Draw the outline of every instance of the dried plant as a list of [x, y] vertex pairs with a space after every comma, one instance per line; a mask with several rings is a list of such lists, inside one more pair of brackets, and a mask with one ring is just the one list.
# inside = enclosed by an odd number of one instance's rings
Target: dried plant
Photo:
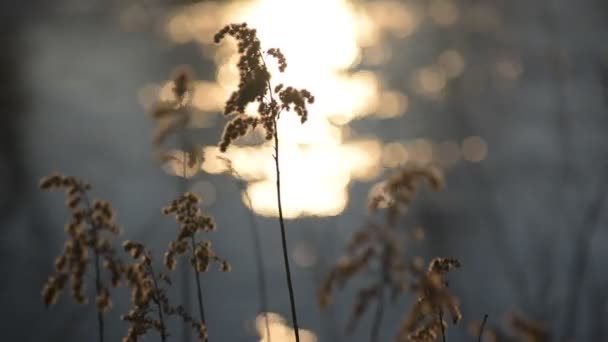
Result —
[[[282, 209], [279, 156], [279, 136], [277, 130], [277, 121], [283, 111], [293, 111], [299, 116], [302, 123], [306, 122], [308, 114], [307, 105], [314, 103], [314, 97], [309, 91], [279, 84], [273, 88], [271, 84], [271, 74], [266, 65], [265, 57], [270, 56], [277, 60], [280, 72], [284, 72], [287, 66], [286, 59], [280, 49], [274, 48], [263, 50], [255, 29], [249, 28], [246, 23], [228, 25], [221, 29], [214, 37], [214, 42], [219, 43], [227, 36], [233, 37], [238, 43], [238, 52], [240, 56], [238, 63], [239, 75], [239, 81], [238, 89], [232, 93], [225, 105], [224, 115], [234, 117], [225, 127], [219, 147], [221, 151], [225, 151], [240, 137], [244, 136], [259, 125], [263, 128], [266, 140], [274, 140], [274, 153], [278, 210], [284, 261], [289, 294], [294, 331], [296, 342], [300, 341], [294, 292], [289, 264], [285, 228]], [[250, 104], [257, 104], [257, 115], [251, 117], [245, 113], [245, 109]]]
[[462, 319], [457, 298], [450, 292], [444, 277], [449, 271], [460, 267], [460, 262], [452, 258], [434, 258], [426, 271], [417, 263], [412, 263], [410, 267], [411, 272], [416, 276], [417, 280], [410, 288], [416, 295], [416, 301], [402, 323], [397, 336], [397, 341], [425, 342], [430, 341], [435, 341], [439, 334], [445, 341], [445, 329], [447, 325], [443, 318], [443, 313], [445, 309], [450, 315], [454, 324], [458, 323]]
[[528, 318], [516, 314], [512, 314], [509, 318], [509, 322], [511, 327], [514, 331], [518, 337], [528, 342], [545, 342], [550, 341], [550, 336], [548, 331], [546, 325], [540, 322], [532, 320]]
[[358, 321], [368, 309], [373, 301], [377, 302], [371, 328], [370, 341], [378, 341], [385, 302], [385, 293], [390, 290], [390, 298], [393, 302], [399, 295], [408, 290], [416, 294], [417, 300], [401, 327], [396, 339], [398, 341], [434, 341], [440, 332], [444, 335], [445, 324], [442, 317], [444, 308], [449, 311], [455, 323], [461, 319], [456, 298], [450, 295], [442, 275], [461, 264], [455, 259], [447, 258], [438, 258], [432, 261], [427, 271], [422, 270], [419, 262], [408, 262], [401, 248], [402, 242], [394, 225], [398, 215], [407, 211], [418, 189], [418, 182], [427, 181], [435, 191], [442, 187], [443, 179], [439, 170], [433, 167], [407, 166], [392, 175], [386, 180], [374, 186], [370, 193], [368, 206], [372, 213], [385, 208], [387, 225], [369, 224], [353, 235], [346, 249], [346, 254], [330, 271], [318, 293], [319, 305], [323, 308], [327, 307], [332, 301], [333, 292], [344, 287], [347, 281], [360, 274], [372, 275], [372, 283], [358, 291], [347, 329], [352, 332]]
[[473, 335], [479, 336], [478, 342], [481, 342], [482, 337], [489, 342], [513, 342], [517, 341], [534, 342], [546, 342], [552, 339], [545, 324], [541, 322], [535, 321], [518, 314], [509, 314], [506, 320], [507, 329], [501, 326], [494, 325], [490, 326], [484, 324], [485, 320], [481, 322], [472, 322], [469, 328], [469, 332]]
[[[67, 282], [71, 280], [73, 296], [78, 303], [86, 303], [85, 288], [85, 279], [91, 253], [94, 258], [96, 297], [96, 303], [98, 314], [99, 340], [104, 341], [104, 324], [103, 313], [112, 307], [109, 286], [117, 287], [124, 281], [132, 290], [132, 310], [121, 318], [131, 324], [123, 342], [134, 342], [151, 330], [158, 331], [162, 341], [166, 341], [169, 334], [166, 323], [167, 317], [175, 315], [195, 330], [201, 341], [207, 341], [207, 329], [204, 318], [198, 273], [206, 272], [210, 263], [218, 263], [222, 271], [230, 271], [230, 265], [215, 254], [209, 241], [196, 242], [195, 234], [200, 231], [206, 232], [216, 229], [211, 217], [203, 215], [197, 205], [200, 200], [195, 194], [187, 193], [162, 210], [167, 214], [175, 214], [180, 226], [179, 234], [176, 240], [171, 242], [165, 257], [165, 264], [171, 271], [175, 266], [177, 256], [191, 250], [191, 263], [196, 272], [201, 314], [201, 320], [194, 319], [183, 306], [172, 306], [161, 283], [170, 286], [172, 282], [167, 273], [155, 272], [152, 262], [152, 256], [143, 244], [128, 240], [123, 243], [123, 248], [134, 258], [134, 262], [126, 264], [121, 261], [111, 243], [103, 234], [117, 235], [120, 229], [114, 222], [114, 211], [108, 202], [99, 200], [90, 202], [87, 192], [91, 189], [91, 185], [71, 177], [56, 174], [43, 178], [40, 183], [40, 187], [45, 190], [64, 190], [67, 195], [66, 204], [72, 213], [71, 218], [65, 228], [68, 236], [63, 253], [57, 257], [55, 264], [55, 274], [49, 278], [42, 291], [43, 300], [47, 306], [55, 303]], [[101, 259], [109, 274], [109, 283], [105, 284], [101, 277]]]
[[357, 322], [369, 307], [372, 301], [377, 301], [377, 311], [372, 324], [371, 341], [377, 341], [383, 309], [385, 290], [390, 289], [393, 297], [400, 293], [406, 274], [406, 266], [403, 261], [397, 238], [393, 230], [377, 225], [370, 224], [354, 234], [346, 249], [346, 255], [333, 267], [321, 286], [318, 297], [321, 308], [326, 308], [332, 301], [333, 291], [343, 288], [347, 281], [359, 274], [369, 271], [372, 275], [373, 280], [371, 284], [360, 290], [358, 292], [347, 329], [350, 332], [354, 331]]
[[[104, 322], [103, 313], [112, 307], [108, 286], [118, 287], [121, 277], [121, 262], [116, 257], [109, 238], [102, 237], [104, 234], [119, 235], [119, 229], [114, 221], [115, 213], [108, 202], [99, 200], [90, 201], [87, 192], [91, 189], [91, 185], [73, 177], [56, 174], [43, 178], [40, 182], [40, 188], [44, 190], [64, 190], [66, 194], [66, 205], [71, 213], [70, 221], [66, 224], [65, 229], [68, 235], [68, 239], [65, 243], [63, 252], [55, 259], [55, 274], [49, 278], [42, 291], [43, 300], [47, 306], [55, 303], [66, 284], [70, 279], [74, 299], [81, 304], [88, 303], [85, 294], [85, 278], [90, 259], [92, 253], [94, 267], [99, 341], [104, 341]], [[105, 260], [103, 265], [111, 275], [111, 284], [104, 284], [101, 278], [101, 259]]]
[[150, 111], [150, 115], [157, 123], [157, 127], [153, 141], [156, 147], [161, 146], [170, 135], [180, 130], [189, 124], [194, 110], [191, 104], [192, 96], [194, 88], [193, 81], [193, 73], [192, 69], [186, 66], [182, 66], [175, 69], [172, 79], [173, 87], [172, 86], [173, 96], [171, 99], [161, 101], [155, 104]]
[[384, 181], [380, 182], [373, 186], [369, 194], [368, 207], [370, 212], [374, 213], [381, 209], [385, 209], [387, 221], [390, 225], [393, 225], [398, 216], [406, 212], [417, 193], [419, 185], [422, 181], [426, 181], [430, 185], [433, 190], [437, 191], [442, 189], [444, 185], [444, 180], [441, 172], [436, 166], [429, 166], [407, 165], [400, 170], [392, 174]]
[[172, 284], [171, 280], [167, 274], [160, 272], [156, 273], [153, 266], [151, 253], [140, 243], [128, 240], [123, 243], [124, 249], [134, 258], [134, 262], [128, 266], [124, 270], [127, 281], [132, 290], [132, 295], [131, 299], [133, 307], [128, 314], [121, 316], [122, 320], [129, 322], [130, 326], [127, 335], [123, 338], [123, 342], [136, 342], [151, 329], [157, 331], [163, 342], [167, 340], [170, 334], [167, 329], [167, 317], [175, 314], [193, 327], [201, 341], [207, 341], [207, 329], [205, 324], [195, 320], [180, 306], [176, 308], [171, 305], [166, 290], [160, 285], [162, 280], [167, 286]]
[[[207, 240], [197, 241], [197, 233], [204, 233], [213, 231], [217, 228], [212, 218], [203, 214], [198, 205], [201, 199], [196, 195], [192, 193], [186, 193], [174, 201], [168, 206], [162, 209], [165, 215], [174, 215], [179, 225], [179, 229], [178, 234], [175, 240], [170, 242], [167, 252], [165, 253], [164, 260], [165, 266], [172, 271], [176, 267], [177, 261], [176, 256], [183, 255], [190, 252], [190, 260], [194, 273], [197, 289], [197, 295], [200, 318], [203, 325], [206, 326], [206, 322], [203, 298], [200, 280], [200, 273], [208, 271], [211, 264], [214, 263], [218, 264], [221, 271], [226, 272], [231, 270], [229, 263], [225, 260], [216, 255], [212, 247], [211, 242]], [[208, 340], [205, 333], [205, 341]]]
[[[132, 289], [132, 295], [131, 299], [133, 307], [128, 314], [121, 316], [122, 320], [129, 322], [131, 325], [126, 335], [123, 339], [124, 342], [134, 342], [147, 333], [151, 329], [157, 330], [163, 342], [169, 337], [163, 313], [164, 310], [163, 305], [168, 302], [165, 291], [159, 285], [157, 278], [162, 276], [157, 276], [154, 271], [152, 265], [152, 258], [150, 254], [141, 243], [128, 240], [123, 243], [124, 248], [136, 261], [126, 268], [126, 276], [129, 285]], [[154, 312], [152, 305], [156, 305], [156, 312], [157, 318], [151, 317]]]

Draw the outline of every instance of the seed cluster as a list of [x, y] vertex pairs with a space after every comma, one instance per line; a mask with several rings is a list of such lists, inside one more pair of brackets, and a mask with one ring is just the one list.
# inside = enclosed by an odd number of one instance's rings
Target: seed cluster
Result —
[[[238, 52], [240, 56], [237, 66], [239, 71], [239, 82], [237, 90], [231, 94], [224, 108], [224, 115], [234, 117], [225, 127], [219, 147], [221, 151], [226, 151], [229, 146], [240, 137], [244, 136], [259, 125], [263, 126], [266, 140], [271, 140], [276, 132], [276, 122], [282, 110], [293, 111], [299, 116], [302, 123], [307, 120], [308, 112], [307, 105], [314, 103], [314, 96], [305, 89], [298, 89], [291, 87], [284, 87], [281, 83], [274, 88], [274, 93], [278, 94], [278, 101], [274, 99], [271, 84], [271, 74], [268, 70], [264, 57], [265, 55], [275, 58], [278, 62], [279, 71], [284, 72], [287, 66], [287, 61], [280, 49], [272, 48], [263, 52], [256, 30], [248, 27], [246, 23], [228, 25], [221, 29], [214, 37], [215, 43], [220, 43], [226, 36], [230, 36], [237, 40], [238, 46]], [[257, 103], [257, 117], [245, 115], [245, 109], [251, 103]]]
[[194, 78], [192, 69], [186, 66], [176, 68], [173, 74], [172, 81], [172, 90], [174, 97], [168, 100], [160, 101], [153, 106], [150, 112], [150, 116], [156, 121], [157, 125], [153, 139], [154, 145], [158, 148], [173, 134], [179, 131], [188, 125], [191, 119], [194, 109], [191, 105], [192, 96], [194, 88], [193, 78]]
[[[134, 258], [134, 262], [126, 268], [126, 276], [129, 286], [132, 290], [131, 302], [133, 306], [129, 313], [120, 317], [125, 321], [129, 322], [130, 326], [126, 336], [123, 338], [123, 342], [133, 342], [137, 341], [139, 337], [145, 335], [150, 329], [154, 329], [160, 334], [163, 339], [168, 335], [166, 328], [161, 316], [163, 311], [167, 307], [168, 300], [165, 291], [158, 286], [152, 266], [152, 259], [149, 253], [141, 243], [128, 240], [123, 243], [123, 248], [127, 252]], [[155, 312], [152, 308], [153, 303], [157, 305], [156, 318], [150, 315]]]
[[351, 314], [351, 318], [348, 325], [348, 330], [353, 331], [359, 318], [365, 313], [373, 301], [382, 300], [384, 288], [390, 289], [394, 299], [402, 292], [406, 278], [407, 267], [402, 258], [397, 236], [393, 230], [375, 224], [370, 224], [353, 235], [346, 249], [347, 253], [331, 270], [329, 274], [322, 284], [318, 296], [319, 304], [323, 309], [332, 303], [332, 294], [334, 290], [343, 288], [346, 282], [356, 275], [371, 271], [376, 276], [370, 285], [358, 291]]
[[198, 205], [201, 199], [195, 194], [188, 192], [172, 202], [169, 206], [163, 208], [164, 215], [174, 215], [179, 225], [179, 231], [176, 240], [170, 242], [164, 261], [166, 267], [172, 270], [177, 266], [176, 256], [182, 255], [191, 250], [192, 254], [191, 259], [191, 263], [197, 272], [207, 272], [211, 263], [215, 263], [219, 264], [220, 270], [227, 273], [231, 268], [227, 261], [217, 256], [212, 247], [211, 242], [206, 240], [197, 242], [195, 236], [197, 232], [205, 233], [213, 231], [217, 228], [212, 218], [203, 214]]
[[509, 318], [509, 324], [519, 337], [527, 341], [534, 342], [547, 342], [551, 340], [550, 335], [545, 324], [540, 323], [542, 322], [535, 321], [517, 314], [512, 314]]
[[[331, 303], [333, 290], [343, 288], [348, 280], [359, 274], [373, 274], [371, 284], [359, 290], [355, 298], [348, 329], [352, 332], [358, 320], [367, 310], [372, 302], [377, 302], [381, 311], [385, 292], [389, 290], [391, 300], [395, 300], [400, 295], [407, 291], [416, 295], [417, 300], [401, 325], [395, 341], [434, 342], [446, 326], [442, 316], [444, 308], [450, 313], [455, 324], [461, 317], [457, 300], [448, 290], [444, 275], [455, 268], [460, 267], [460, 262], [453, 258], [435, 258], [425, 271], [421, 259], [414, 258], [411, 262], [406, 259], [401, 247], [403, 243], [394, 224], [398, 214], [405, 212], [417, 193], [418, 182], [426, 180], [434, 190], [443, 186], [443, 179], [438, 169], [409, 166], [390, 176], [387, 180], [376, 185], [371, 192], [369, 206], [372, 213], [382, 208], [388, 208], [387, 225], [368, 224], [362, 229], [354, 233], [346, 248], [346, 255], [330, 271], [320, 288], [318, 295], [319, 305], [323, 308]], [[414, 237], [421, 234], [415, 232]]]
[[[157, 331], [163, 339], [169, 336], [166, 325], [166, 317], [177, 316], [190, 325], [201, 341], [207, 341], [207, 327], [201, 322], [196, 320], [180, 305], [176, 307], [171, 305], [167, 292], [161, 285], [161, 281], [168, 286], [172, 284], [170, 277], [166, 273], [154, 271], [151, 254], [145, 248], [143, 244], [128, 240], [123, 243], [123, 247], [134, 259], [134, 263], [125, 268], [125, 272], [128, 283], [132, 290], [132, 295], [131, 299], [133, 307], [128, 314], [122, 316], [123, 320], [129, 322], [130, 326], [127, 335], [123, 338], [123, 342], [134, 342], [151, 330]], [[155, 311], [152, 307], [157, 306]]]
[[[41, 179], [40, 187], [45, 190], [66, 190], [66, 205], [72, 213], [71, 219], [65, 227], [68, 237], [63, 253], [57, 257], [55, 264], [55, 274], [49, 278], [42, 292], [44, 303], [48, 305], [55, 303], [67, 282], [71, 280], [73, 296], [79, 303], [86, 303], [84, 282], [90, 261], [94, 259], [97, 296], [95, 302], [100, 313], [108, 310], [112, 307], [109, 286], [116, 287], [123, 284], [131, 289], [132, 309], [120, 318], [129, 323], [129, 328], [122, 342], [135, 342], [151, 330], [158, 332], [164, 342], [169, 335], [166, 325], [166, 318], [177, 315], [181, 320], [190, 324], [202, 342], [207, 340], [207, 328], [203, 322], [195, 319], [181, 306], [172, 306], [165, 289], [162, 285], [172, 285], [169, 274], [154, 271], [152, 256], [142, 243], [128, 240], [122, 244], [123, 249], [134, 259], [129, 263], [123, 263], [118, 257], [109, 239], [103, 238], [102, 234], [118, 235], [120, 230], [114, 222], [115, 213], [108, 202], [99, 200], [89, 201], [87, 191], [92, 188], [89, 184], [71, 177], [59, 175], [52, 175]], [[168, 214], [175, 214], [180, 226], [180, 232], [177, 240], [172, 242], [168, 254], [182, 253], [188, 250], [188, 238], [194, 243], [194, 234], [199, 231], [207, 232], [215, 229], [215, 225], [210, 217], [203, 215], [196, 205], [200, 202], [200, 198], [188, 192], [163, 210]], [[228, 271], [230, 267], [226, 261], [217, 257], [211, 248], [210, 242], [206, 241], [194, 245], [193, 264], [199, 272], [205, 272], [211, 262], [218, 262], [222, 271]], [[101, 269], [100, 260], [109, 274], [109, 285], [103, 282], [99, 274]]]
[[460, 263], [457, 259], [451, 258], [434, 258], [426, 271], [418, 265], [413, 263], [411, 266], [412, 273], [416, 275], [417, 280], [410, 288], [413, 292], [417, 294], [417, 300], [402, 323], [399, 333], [396, 341], [429, 342], [435, 341], [440, 332], [448, 326], [443, 320], [443, 313], [445, 309], [450, 315], [454, 324], [458, 323], [462, 319], [457, 298], [450, 292], [444, 277], [449, 271], [460, 267]]
[[[56, 174], [41, 179], [40, 188], [44, 190], [64, 190], [66, 194], [66, 205], [71, 212], [70, 221], [64, 226], [69, 239], [65, 242], [63, 252], [55, 259], [55, 273], [49, 278], [42, 291], [43, 302], [48, 306], [55, 303], [69, 279], [71, 283], [73, 298], [80, 304], [88, 303], [85, 294], [85, 276], [93, 254], [95, 260], [103, 258], [105, 267], [111, 274], [111, 285], [115, 287], [120, 283], [120, 261], [115, 257], [115, 253], [108, 238], [104, 238], [102, 234], [118, 235], [120, 230], [114, 221], [115, 214], [107, 201], [96, 200], [91, 203], [88, 198], [87, 191], [91, 189], [90, 184], [68, 176]], [[96, 279], [97, 297], [95, 302], [99, 311], [104, 313], [112, 306], [108, 285], [102, 283], [101, 279]], [[99, 266], [96, 261], [95, 266], [99, 273]]]
[[382, 208], [387, 208], [387, 219], [389, 223], [393, 224], [398, 216], [406, 212], [417, 193], [419, 183], [425, 181], [436, 191], [442, 189], [444, 182], [443, 176], [441, 172], [438, 168], [431, 166], [427, 167], [412, 165], [405, 167], [391, 175], [388, 179], [375, 185], [370, 192], [368, 203], [368, 207], [371, 212], [375, 212]]

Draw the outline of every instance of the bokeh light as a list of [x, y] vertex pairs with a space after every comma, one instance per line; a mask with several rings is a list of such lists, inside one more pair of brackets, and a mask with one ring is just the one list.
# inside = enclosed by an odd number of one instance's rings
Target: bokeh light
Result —
[[464, 139], [462, 145], [462, 151], [464, 159], [468, 161], [477, 162], [481, 161], [486, 158], [487, 153], [488, 149], [487, 145], [484, 139], [478, 136], [471, 136]]
[[[261, 313], [256, 319], [256, 329], [260, 338], [259, 342], [295, 342], [295, 338], [293, 330], [278, 313]], [[299, 328], [300, 342], [316, 342], [317, 338], [315, 334], [308, 330]], [[266, 319], [268, 320], [270, 335], [269, 337], [266, 327]]]
[[[371, 116], [386, 118], [401, 115], [408, 109], [408, 96], [385, 88], [379, 76], [374, 72], [355, 69], [369, 53], [377, 63], [385, 62], [390, 56], [390, 50], [382, 42], [387, 33], [402, 38], [414, 32], [420, 22], [417, 10], [395, 1], [378, 1], [367, 4], [340, 0], [259, 0], [234, 3], [205, 2], [190, 6], [173, 14], [167, 21], [166, 31], [172, 40], [179, 43], [194, 41], [202, 43], [218, 67], [215, 82], [202, 81], [196, 82], [192, 105], [202, 112], [221, 111], [225, 100], [238, 83], [238, 71], [235, 66], [238, 58], [234, 44], [228, 43], [217, 46], [210, 43], [214, 33], [227, 23], [244, 22], [255, 28], [265, 48], [279, 47], [287, 57], [288, 67], [284, 74], [274, 72], [272, 81], [310, 90], [316, 97], [315, 105], [310, 106], [309, 121], [302, 126], [294, 115], [282, 115], [279, 121], [280, 156], [284, 215], [289, 218], [304, 216], [334, 216], [342, 212], [348, 203], [348, 186], [354, 180], [368, 180], [378, 175], [382, 146], [376, 139], [354, 139], [346, 137], [342, 128], [355, 120]], [[252, 200], [253, 210], [262, 215], [277, 216], [275, 180], [272, 145], [266, 142], [255, 146], [240, 145], [231, 146], [224, 155], [231, 160], [235, 169], [247, 183], [247, 191]], [[215, 146], [205, 147], [205, 160], [201, 167], [206, 173], [226, 172], [226, 164], [217, 158], [219, 151]], [[426, 80], [426, 86], [436, 90], [443, 87], [445, 75], [440, 80]], [[268, 20], [268, 13], [273, 13], [273, 20]], [[269, 60], [269, 67], [274, 68], [273, 61]], [[309, 24], [314, 17], [314, 25]]]

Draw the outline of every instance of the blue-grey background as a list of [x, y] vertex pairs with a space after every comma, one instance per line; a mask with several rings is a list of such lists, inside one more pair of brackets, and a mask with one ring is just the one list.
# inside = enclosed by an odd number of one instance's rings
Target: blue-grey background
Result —
[[[500, 325], [506, 313], [517, 312], [548, 324], [555, 340], [599, 341], [606, 340], [607, 313], [606, 240], [606, 197], [608, 193], [608, 58], [608, 3], [602, 0], [565, 1], [488, 0], [483, 3], [496, 11], [502, 20], [500, 26], [480, 29], [464, 21], [445, 30], [428, 24], [406, 42], [393, 40], [393, 58], [381, 68], [392, 88], [407, 90], [406, 80], [412, 71], [447, 47], [460, 49], [468, 61], [465, 73], [448, 84], [442, 102], [412, 97], [408, 115], [390, 120], [363, 120], [354, 124], [355, 130], [388, 141], [419, 138], [460, 140], [473, 134], [485, 137], [489, 147], [488, 158], [480, 163], [461, 162], [449, 170], [445, 192], [422, 196], [407, 223], [427, 227], [427, 239], [417, 253], [427, 257], [441, 255], [460, 257], [464, 267], [451, 278], [450, 287], [460, 297], [465, 321], [460, 327], [450, 328], [449, 340], [467, 340], [467, 323], [489, 314], [491, 324]], [[3, 341], [93, 341], [97, 333], [94, 309], [77, 305], [67, 296], [49, 310], [43, 307], [39, 291], [51, 270], [54, 256], [61, 251], [66, 213], [61, 196], [38, 192], [37, 180], [54, 170], [84, 178], [95, 184], [94, 196], [112, 201], [127, 238], [142, 240], [159, 254], [174, 235], [174, 225], [158, 210], [178, 193], [178, 180], [163, 173], [152, 158], [151, 134], [153, 125], [136, 98], [143, 84], [164, 80], [176, 64], [193, 64], [200, 78], [212, 79], [214, 66], [202, 58], [198, 46], [170, 44], [151, 23], [180, 1], [141, 1], [151, 8], [151, 19], [138, 30], [124, 30], [117, 19], [120, 2], [91, 0], [32, 1], [1, 4], [0, 99], [2, 114], [0, 129], [0, 273], [0, 335]], [[210, 336], [215, 341], [255, 341], [247, 322], [256, 317], [258, 303], [249, 220], [234, 181], [224, 176], [200, 175], [217, 187], [217, 200], [205, 209], [215, 217], [220, 230], [212, 236], [216, 249], [233, 264], [233, 273], [213, 273], [204, 278]], [[364, 318], [355, 336], [345, 337], [342, 332], [350, 309], [353, 289], [340, 293], [333, 313], [319, 313], [314, 294], [328, 263], [337, 259], [348, 236], [366, 222], [365, 199], [370, 184], [354, 183], [348, 209], [338, 218], [310, 218], [287, 222], [289, 244], [306, 243], [323, 256], [315, 267], [292, 265], [301, 327], [313, 330], [321, 341], [367, 341], [368, 319]], [[276, 220], [257, 218], [262, 233], [271, 311], [290, 317]], [[492, 67], [505, 54], [519, 58], [524, 72], [516, 83], [503, 83]], [[115, 307], [108, 316], [108, 341], [119, 341], [127, 329], [117, 316], [126, 310], [127, 290], [115, 296]], [[390, 341], [407, 307], [407, 299], [390, 307], [382, 337]], [[195, 132], [200, 142], [212, 144], [219, 139], [220, 127]], [[456, 0], [465, 11], [481, 2], [473, 0]], [[171, 340], [180, 340], [178, 326]]]

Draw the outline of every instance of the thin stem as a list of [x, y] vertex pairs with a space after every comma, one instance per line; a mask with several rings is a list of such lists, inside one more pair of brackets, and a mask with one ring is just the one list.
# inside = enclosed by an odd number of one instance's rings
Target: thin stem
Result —
[[378, 341], [379, 334], [383, 316], [384, 308], [384, 287], [390, 283], [390, 277], [389, 270], [390, 266], [389, 253], [389, 247], [386, 243], [383, 248], [382, 257], [381, 278], [379, 284], [380, 288], [380, 292], [378, 296], [378, 303], [374, 317], [371, 330], [370, 338], [370, 342], [374, 342]]
[[[299, 331], [294, 294], [289, 263], [289, 259], [287, 249], [285, 227], [282, 209], [280, 177], [279, 154], [279, 148], [278, 127], [277, 123], [278, 115], [274, 119], [274, 145], [275, 153], [274, 158], [275, 162], [276, 180], [277, 196], [279, 219], [281, 234], [283, 254], [287, 282], [289, 293], [292, 318], [293, 328], [296, 340], [296, 342], [300, 342]], [[271, 103], [274, 103], [272, 86], [268, 78], [267, 85]], [[260, 58], [266, 69], [267, 67], [264, 58], [260, 51]]]
[[295, 301], [288, 256], [284, 219], [283, 217], [281, 197], [280, 173], [279, 160], [279, 143], [277, 122], [275, 118], [274, 127], [275, 156], [274, 157], [275, 161], [276, 181], [277, 195], [279, 218], [281, 233], [282, 244], [284, 263], [289, 294], [293, 326], [296, 342], [300, 341]]
[[[203, 300], [201, 287], [200, 280], [200, 275], [198, 271], [195, 268], [195, 267], [193, 263], [192, 265], [194, 272], [194, 276], [196, 281], [198, 302], [200, 318], [201, 318], [201, 323], [206, 327], [208, 332], [204, 310]], [[192, 250], [193, 254], [196, 247], [196, 242], [194, 236], [191, 236], [191, 240]], [[204, 340], [208, 342], [208, 337]]]
[[[179, 265], [181, 289], [181, 302], [187, 312], [191, 312], [190, 287], [190, 269], [187, 264], [184, 263]], [[182, 151], [182, 177], [178, 179], [178, 190], [181, 195], [187, 191], [187, 165], [188, 157], [186, 151], [186, 143], [183, 130], [179, 132], [179, 144]], [[182, 332], [182, 342], [190, 342], [192, 339], [190, 326], [187, 322], [183, 321], [181, 326]]]
[[442, 339], [443, 342], [446, 342], [445, 327], [444, 329], [443, 320], [443, 312], [440, 308], [438, 313], [439, 317], [439, 321], [441, 329], [441, 333]]
[[[97, 234], [98, 228], [94, 221], [90, 216], [90, 213], [92, 213], [92, 208], [85, 189], [79, 187], [81, 192], [84, 204], [89, 215], [85, 215], [85, 216], [91, 228], [91, 236], [93, 241], [97, 241]], [[100, 296], [102, 287], [101, 283], [99, 254], [94, 245], [92, 248], [94, 254], [95, 276], [95, 282], [96, 292], [97, 296]], [[99, 342], [104, 342], [104, 323], [103, 312], [97, 307], [98, 332]]]
[[152, 267], [149, 263], [148, 266], [148, 270], [152, 278], [154, 286], [155, 294], [153, 298], [157, 306], [158, 310], [160, 325], [160, 332], [161, 340], [164, 342], [166, 341], [166, 327], [164, 322], [164, 318], [161, 303], [160, 294], [158, 283]]
[[264, 273], [265, 268], [262, 251], [262, 243], [257, 222], [253, 213], [253, 204], [246, 185], [242, 180], [243, 179], [238, 172], [232, 165], [231, 160], [221, 157], [219, 158], [225, 162], [230, 174], [235, 178], [237, 187], [241, 192], [242, 190], [247, 204], [246, 210], [249, 216], [253, 245], [254, 254], [255, 258], [257, 271], [256, 273], [258, 285], [258, 295], [260, 299], [260, 305], [259, 312], [263, 314], [265, 323], [267, 342], [271, 342], [270, 329], [270, 325], [268, 317], [268, 299], [265, 272]]
[[[101, 292], [100, 269], [99, 260], [99, 255], [95, 249], [94, 253], [95, 265], [95, 278], [96, 290], [98, 297]], [[104, 341], [104, 320], [102, 311], [98, 307], [97, 311], [98, 329], [99, 341], [102, 342]], [[96, 235], [96, 233], [93, 234]]]
[[488, 314], [485, 314], [481, 325], [480, 328], [478, 339], [478, 342], [482, 342], [482, 338], [484, 329], [487, 322], [488, 316]]
[[263, 313], [265, 322], [266, 334], [268, 342], [271, 342], [270, 326], [268, 316], [268, 297], [266, 291], [266, 282], [264, 269], [265, 269], [262, 252], [261, 239], [259, 234], [259, 230], [252, 212], [253, 208], [252, 201], [246, 188], [243, 189], [249, 208], [247, 211], [250, 217], [253, 240], [253, 246], [255, 257], [257, 270], [258, 290], [260, 301], [260, 312]]
[[370, 342], [374, 342], [378, 341], [380, 329], [383, 317], [384, 307], [384, 286], [382, 286], [380, 292], [378, 302], [374, 316], [370, 337]]

